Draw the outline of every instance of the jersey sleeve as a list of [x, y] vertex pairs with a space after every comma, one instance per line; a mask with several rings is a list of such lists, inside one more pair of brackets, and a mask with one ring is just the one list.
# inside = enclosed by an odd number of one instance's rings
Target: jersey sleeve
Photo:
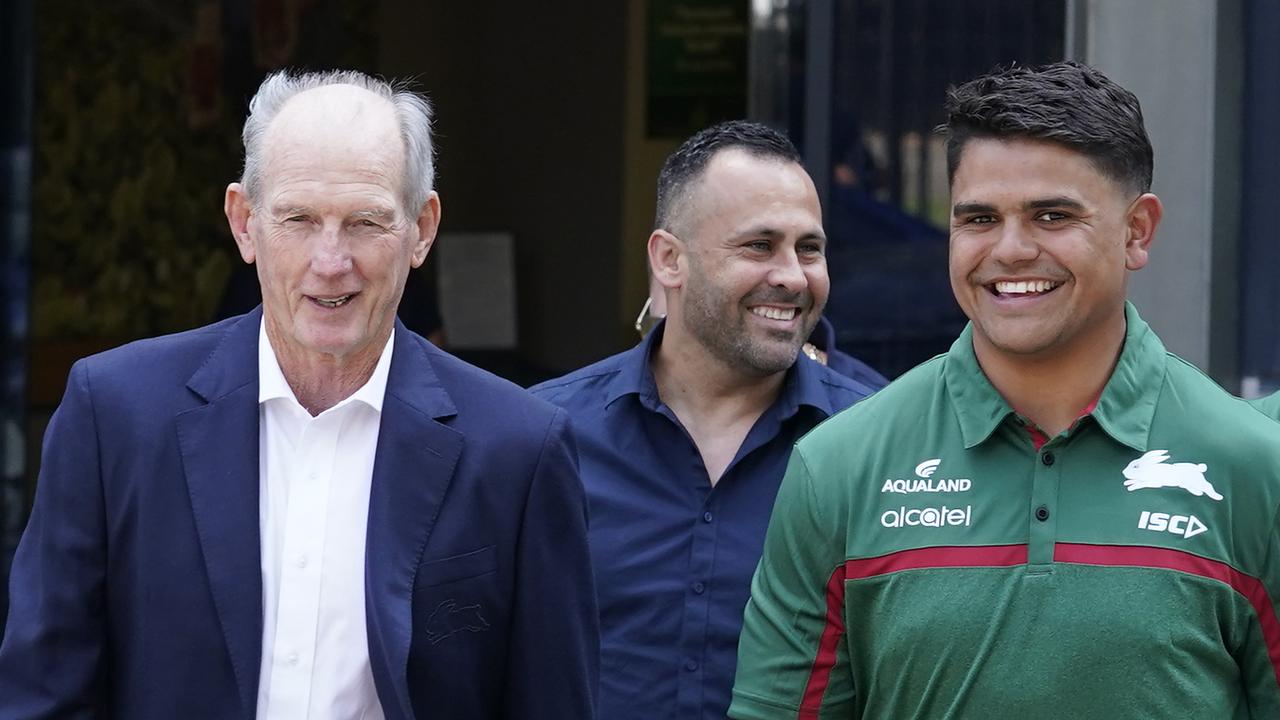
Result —
[[762, 559], [754, 576], [739, 646], [737, 670], [729, 716], [737, 720], [847, 718], [852, 715], [854, 689], [844, 637], [844, 576], [846, 512], [836, 503], [820, 499], [812, 472], [800, 448], [792, 455], [776, 501], [766, 537]]
[[1270, 418], [1280, 420], [1280, 391], [1262, 398], [1255, 399], [1249, 401], [1253, 406]]
[[1268, 529], [1268, 543], [1266, 559], [1256, 589], [1245, 593], [1256, 615], [1256, 622], [1250, 622], [1260, 632], [1252, 632], [1246, 635], [1245, 645], [1240, 654], [1241, 671], [1244, 681], [1251, 718], [1267, 718], [1280, 717], [1280, 618], [1280, 509], [1277, 510]]

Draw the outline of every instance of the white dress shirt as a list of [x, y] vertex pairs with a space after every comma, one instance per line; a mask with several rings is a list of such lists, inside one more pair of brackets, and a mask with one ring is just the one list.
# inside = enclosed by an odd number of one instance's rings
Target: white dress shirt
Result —
[[302, 407], [284, 377], [263, 325], [259, 336], [260, 518], [264, 618], [257, 718], [270, 719], [328, 718], [378, 720], [384, 717], [371, 674], [366, 623], [364, 581], [366, 533], [372, 473], [394, 337], [392, 333], [368, 382], [347, 398], [314, 418]]

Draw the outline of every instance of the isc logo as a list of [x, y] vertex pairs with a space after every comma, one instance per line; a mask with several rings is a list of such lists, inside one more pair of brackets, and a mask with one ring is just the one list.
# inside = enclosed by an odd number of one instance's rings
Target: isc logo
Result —
[[1166, 513], [1143, 511], [1138, 522], [1138, 528], [1158, 532], [1169, 532], [1187, 538], [1206, 532], [1208, 528], [1195, 516], [1171, 515]]

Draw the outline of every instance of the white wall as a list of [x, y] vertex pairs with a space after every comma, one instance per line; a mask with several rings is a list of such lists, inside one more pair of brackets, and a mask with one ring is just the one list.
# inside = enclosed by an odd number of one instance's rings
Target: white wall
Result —
[[1229, 42], [1233, 32], [1239, 37], [1237, 0], [1087, 0], [1085, 7], [1085, 59], [1139, 97], [1155, 152], [1154, 192], [1163, 200], [1165, 212], [1148, 267], [1132, 276], [1129, 296], [1171, 350], [1230, 384], [1234, 382], [1236, 347], [1235, 319], [1237, 208], [1239, 102], [1239, 43]]

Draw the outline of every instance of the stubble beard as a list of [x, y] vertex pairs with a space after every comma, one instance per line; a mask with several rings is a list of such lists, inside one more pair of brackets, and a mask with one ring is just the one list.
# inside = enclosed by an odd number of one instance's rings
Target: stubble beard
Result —
[[[685, 325], [692, 336], [715, 357], [730, 367], [761, 376], [766, 376], [785, 371], [793, 365], [816, 317], [812, 315], [799, 336], [784, 332], [770, 333], [771, 339], [760, 338], [747, 327], [743, 304], [734, 302], [713, 292], [687, 292], [682, 315]], [[742, 303], [751, 299], [750, 294]]]

